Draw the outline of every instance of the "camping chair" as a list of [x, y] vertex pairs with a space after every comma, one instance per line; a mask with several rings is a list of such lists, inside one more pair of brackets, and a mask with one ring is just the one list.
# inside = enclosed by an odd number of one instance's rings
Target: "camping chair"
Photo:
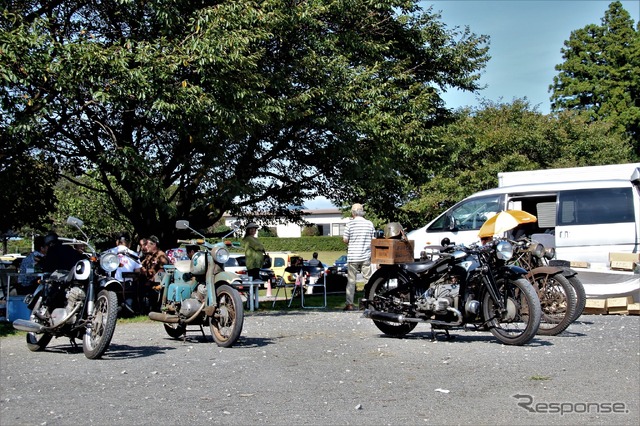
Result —
[[[274, 307], [276, 302], [278, 299], [279, 291], [282, 289], [284, 292], [285, 299], [289, 299], [289, 306], [290, 308], [296, 289], [296, 283], [288, 283], [284, 276], [291, 274], [296, 275], [300, 273], [299, 267], [290, 267], [285, 268], [283, 276], [279, 276], [276, 282], [276, 291], [273, 302], [272, 307]], [[291, 288], [291, 294], [290, 299], [287, 295], [287, 288]]]
[[[327, 304], [326, 275], [324, 267], [320, 266], [304, 266], [303, 269], [303, 281], [306, 286], [306, 289], [302, 288], [300, 289], [301, 293], [301, 304], [303, 308], [326, 308]], [[324, 300], [324, 304], [316, 306], [304, 306], [305, 293], [308, 295], [314, 295], [314, 289], [321, 287]]]

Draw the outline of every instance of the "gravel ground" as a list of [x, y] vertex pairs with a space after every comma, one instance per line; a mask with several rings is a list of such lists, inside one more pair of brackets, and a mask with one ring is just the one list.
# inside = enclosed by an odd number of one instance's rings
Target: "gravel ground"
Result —
[[102, 360], [88, 360], [65, 339], [53, 340], [45, 352], [33, 353], [26, 348], [23, 335], [0, 338], [0, 425], [139, 425], [156, 423], [188, 425], [207, 424], [251, 425], [268, 424], [329, 424], [333, 425], [432, 424], [575, 424], [640, 425], [640, 316], [583, 316], [559, 337], [539, 336], [527, 346], [516, 347], [499, 344], [489, 332], [453, 330], [453, 341], [438, 335], [434, 342], [429, 325], [420, 325], [404, 339], [384, 338], [371, 321], [354, 312], [316, 310], [292, 311], [247, 314], [241, 339], [234, 348], [217, 348], [209, 334], [190, 333], [185, 341], [168, 338], [159, 322], [118, 324], [112, 343]]

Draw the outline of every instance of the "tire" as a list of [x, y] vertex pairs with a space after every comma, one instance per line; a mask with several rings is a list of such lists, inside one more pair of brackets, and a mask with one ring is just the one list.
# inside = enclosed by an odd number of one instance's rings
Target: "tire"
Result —
[[569, 282], [573, 288], [576, 298], [576, 307], [572, 321], [576, 321], [582, 314], [585, 308], [586, 304], [586, 292], [582, 283], [575, 274], [574, 276], [568, 277]]
[[[417, 323], [399, 323], [377, 320], [373, 320], [376, 327], [384, 334], [393, 337], [402, 337], [409, 333], [416, 327]], [[370, 282], [369, 290], [366, 296], [367, 300], [373, 301], [375, 306], [376, 295], [381, 295], [389, 291], [390, 286], [389, 285], [390, 279], [395, 277], [388, 275], [378, 277], [372, 282]]]
[[230, 286], [225, 284], [218, 287], [216, 291], [217, 306], [213, 316], [209, 317], [209, 326], [214, 340], [219, 347], [231, 347], [238, 339], [242, 331], [244, 318], [244, 310], [242, 300], [238, 292]]
[[164, 323], [164, 328], [166, 332], [169, 336], [173, 338], [178, 339], [184, 335], [186, 331], [186, 324], [166, 323]]
[[530, 279], [536, 290], [541, 303], [541, 319], [538, 334], [543, 335], [552, 336], [557, 335], [564, 331], [573, 321], [576, 308], [576, 295], [572, 285], [571, 285], [566, 277], [559, 273], [553, 275], [544, 273], [536, 273]]
[[[26, 335], [26, 341], [27, 347], [30, 351], [34, 352], [43, 351], [51, 341], [53, 335], [46, 333], [36, 334], [38, 333], [28, 332]], [[37, 308], [38, 310], [42, 299], [36, 305], [30, 316], [30, 320], [37, 323], [48, 326], [49, 324], [44, 323], [34, 313]]]
[[506, 294], [506, 306], [507, 312], [501, 313], [488, 291], [485, 294], [483, 300], [483, 315], [491, 333], [501, 342], [508, 345], [523, 345], [531, 341], [538, 331], [541, 315], [540, 302], [533, 287], [529, 281], [523, 278], [515, 280], [502, 280], [498, 282], [498, 295], [503, 298]]
[[96, 359], [101, 357], [108, 347], [115, 331], [118, 309], [118, 300], [116, 292], [105, 290], [101, 290], [98, 294], [94, 306], [90, 327], [86, 331], [83, 337], [83, 351], [87, 359]]

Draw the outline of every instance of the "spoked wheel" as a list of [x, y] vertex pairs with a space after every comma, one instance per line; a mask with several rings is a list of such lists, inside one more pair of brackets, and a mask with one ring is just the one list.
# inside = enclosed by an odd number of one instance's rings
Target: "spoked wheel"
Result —
[[108, 347], [113, 336], [116, 324], [118, 309], [118, 299], [115, 292], [106, 290], [101, 290], [96, 299], [92, 316], [92, 320], [83, 337], [83, 349], [85, 356], [89, 359], [93, 359], [100, 358], [104, 353]]
[[541, 319], [538, 334], [545, 335], [557, 335], [566, 329], [573, 321], [576, 308], [576, 294], [567, 278], [560, 273], [554, 275], [550, 275], [545, 273], [536, 273], [531, 278], [532, 282], [537, 290], [541, 305]]
[[171, 337], [177, 339], [181, 337], [185, 334], [186, 330], [186, 324], [164, 323], [164, 328], [167, 334]]
[[210, 329], [214, 340], [219, 347], [231, 347], [238, 339], [242, 330], [244, 318], [244, 310], [242, 300], [237, 290], [225, 284], [218, 287], [216, 291], [217, 305], [214, 315], [209, 318]]
[[539, 327], [541, 315], [540, 301], [531, 283], [523, 278], [508, 281], [502, 280], [498, 282], [498, 294], [501, 298], [506, 309], [503, 313], [487, 291], [484, 297], [483, 304], [483, 315], [491, 332], [500, 342], [510, 345], [523, 345], [529, 342], [535, 335]]
[[[28, 332], [26, 335], [26, 340], [27, 346], [29, 350], [35, 352], [44, 350], [51, 340], [53, 336], [48, 333], [43, 333], [39, 334], [32, 332]], [[46, 324], [35, 315], [36, 310], [42, 309], [44, 312], [45, 308], [40, 308], [42, 300], [39, 300], [36, 305], [30, 317], [30, 321], [31, 321], [48, 326], [50, 324]]]
[[[404, 301], [409, 302], [409, 293], [399, 293], [395, 291], [399, 283], [399, 279], [389, 274], [390, 275], [380, 276], [373, 281], [366, 296], [368, 300], [372, 301], [376, 310], [387, 312], [383, 305], [385, 300], [392, 299], [386, 295], [393, 291], [394, 303], [400, 300], [405, 299]], [[401, 337], [411, 332], [416, 327], [417, 323], [399, 323], [387, 321], [373, 320], [377, 328], [386, 335], [393, 337]]]

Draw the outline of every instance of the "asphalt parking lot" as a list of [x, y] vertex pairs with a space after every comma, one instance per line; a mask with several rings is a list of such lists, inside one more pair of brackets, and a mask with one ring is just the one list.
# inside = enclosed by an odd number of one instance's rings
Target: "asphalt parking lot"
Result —
[[540, 336], [525, 347], [502, 346], [487, 332], [456, 330], [451, 341], [431, 334], [429, 325], [420, 325], [404, 339], [384, 338], [373, 324], [356, 312], [313, 310], [294, 310], [280, 312], [248, 313], [239, 344], [226, 350], [215, 346], [209, 334], [190, 333], [185, 342], [167, 337], [160, 322], [118, 324], [112, 344], [102, 360], [86, 360], [81, 349], [73, 350], [66, 339], [53, 340], [46, 352], [32, 353], [26, 347], [23, 335], [0, 338], [0, 423], [4, 425], [59, 425], [226, 424], [241, 425], [356, 424], [360, 425], [431, 424], [577, 424], [636, 425], [640, 423], [640, 316], [583, 316], [559, 337]]

